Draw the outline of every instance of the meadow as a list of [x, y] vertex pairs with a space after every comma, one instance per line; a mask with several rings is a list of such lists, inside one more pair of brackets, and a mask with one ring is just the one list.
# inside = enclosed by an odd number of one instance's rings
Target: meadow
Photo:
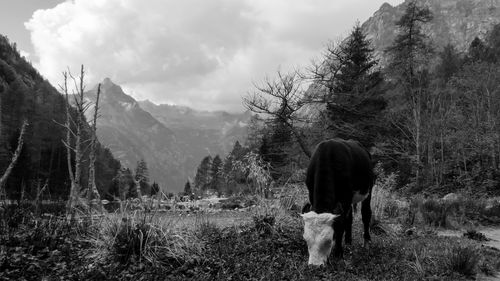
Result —
[[[111, 213], [67, 221], [66, 217], [46, 214], [36, 217], [30, 209], [21, 205], [1, 208], [0, 280], [331, 280], [335, 278], [342, 280], [460, 280], [493, 278], [500, 269], [500, 250], [487, 244], [480, 231], [482, 224], [495, 228], [496, 222], [484, 218], [495, 218], [492, 207], [483, 202], [467, 200], [446, 202], [441, 199], [414, 198], [409, 201], [375, 189], [373, 204], [375, 218], [372, 224], [373, 240], [368, 250], [362, 247], [361, 223], [359, 210], [354, 219], [353, 246], [348, 246], [343, 260], [330, 259], [324, 267], [311, 267], [307, 265], [307, 246], [302, 237], [303, 226], [299, 207], [305, 199], [303, 187], [297, 185], [284, 195], [271, 199], [264, 199], [254, 196], [248, 198], [252, 205], [238, 209], [223, 209], [216, 207], [198, 209], [166, 210], [159, 207], [150, 209], [126, 207]], [[448, 229], [460, 235], [440, 235]]]

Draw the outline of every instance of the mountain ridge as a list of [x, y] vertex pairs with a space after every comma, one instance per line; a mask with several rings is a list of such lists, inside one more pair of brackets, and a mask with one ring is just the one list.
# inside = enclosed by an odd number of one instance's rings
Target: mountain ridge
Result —
[[[479, 35], [481, 39], [486, 35], [494, 24], [500, 23], [500, 0], [485, 1], [479, 0], [418, 0], [418, 4], [427, 6], [433, 14], [433, 18], [431, 22], [423, 26], [423, 30], [430, 38], [435, 45], [437, 51], [441, 51], [442, 48], [449, 43], [453, 45], [461, 52], [465, 52], [475, 37]], [[387, 64], [387, 59], [384, 53], [392, 43], [397, 34], [397, 28], [395, 24], [404, 13], [407, 5], [412, 0], [408, 0], [396, 6], [385, 3], [367, 20], [361, 25], [367, 34], [367, 38], [372, 41], [372, 45], [375, 51], [375, 56], [380, 59], [382, 65]]]
[[[170, 191], [181, 191], [186, 181], [194, 175], [197, 166], [203, 157], [209, 154], [214, 155], [228, 153], [236, 140], [242, 141], [246, 135], [246, 121], [251, 117], [251, 113], [233, 114], [222, 111], [213, 112], [196, 110], [185, 106], [165, 105], [157, 105], [149, 101], [137, 101], [131, 96], [126, 94], [120, 86], [112, 82], [110, 78], [105, 78], [101, 83], [100, 116], [97, 123], [99, 138], [125, 166], [133, 170], [138, 160], [144, 159], [149, 166], [151, 181], [157, 181], [163, 190]], [[87, 96], [91, 101], [95, 100], [97, 85], [87, 92]]]

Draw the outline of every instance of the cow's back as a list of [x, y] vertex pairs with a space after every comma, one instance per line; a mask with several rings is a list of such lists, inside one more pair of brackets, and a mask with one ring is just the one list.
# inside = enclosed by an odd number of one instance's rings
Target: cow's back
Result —
[[306, 184], [309, 191], [309, 197], [312, 209], [319, 213], [327, 212], [336, 213], [335, 209], [339, 202], [345, 202], [352, 199], [352, 194], [357, 191], [362, 194], [366, 194], [372, 186], [374, 178], [372, 165], [370, 155], [358, 142], [349, 140], [332, 139], [319, 143], [311, 159], [307, 172]]

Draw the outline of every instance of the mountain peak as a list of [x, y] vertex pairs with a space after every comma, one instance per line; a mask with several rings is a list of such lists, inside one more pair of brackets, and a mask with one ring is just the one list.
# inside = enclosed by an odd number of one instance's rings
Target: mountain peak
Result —
[[379, 10], [381, 11], [390, 10], [394, 9], [394, 7], [390, 4], [386, 2], [384, 2], [381, 6]]

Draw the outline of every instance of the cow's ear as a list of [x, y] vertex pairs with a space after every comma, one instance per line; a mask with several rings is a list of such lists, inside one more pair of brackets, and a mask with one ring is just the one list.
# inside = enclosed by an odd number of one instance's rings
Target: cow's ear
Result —
[[301, 215], [304, 220], [310, 220], [318, 217], [318, 214], [316, 212], [312, 211], [302, 214]]
[[341, 216], [337, 214], [331, 214], [331, 217], [328, 218], [327, 224], [329, 225], [333, 225], [334, 221], [339, 217]]

